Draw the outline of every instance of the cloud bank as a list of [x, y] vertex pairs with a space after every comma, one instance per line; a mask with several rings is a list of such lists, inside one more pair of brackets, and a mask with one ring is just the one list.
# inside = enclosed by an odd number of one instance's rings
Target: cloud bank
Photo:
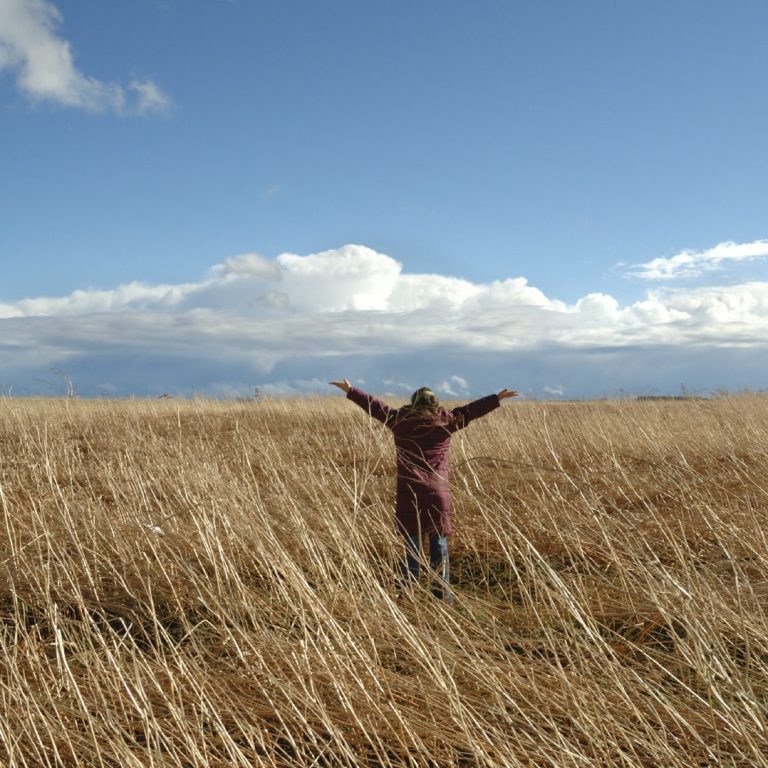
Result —
[[158, 85], [150, 80], [135, 80], [126, 88], [114, 83], [106, 83], [84, 74], [76, 68], [70, 44], [57, 33], [63, 17], [56, 7], [46, 0], [0, 0], [0, 73], [7, 70], [15, 74], [17, 87], [34, 102], [45, 101], [93, 112], [105, 112], [141, 114], [168, 111], [172, 102]]
[[407, 273], [398, 260], [361, 245], [306, 255], [284, 253], [271, 260], [255, 253], [228, 257], [196, 282], [156, 285], [136, 282], [110, 290], [74, 292], [65, 297], [38, 297], [0, 304], [0, 385], [19, 393], [40, 391], [41, 376], [55, 390], [51, 368], [66, 370], [82, 394], [250, 394], [255, 386], [266, 392], [307, 392], [325, 388], [328, 378], [362, 379], [373, 390], [404, 395], [412, 388], [429, 383], [446, 396], [462, 398], [508, 386], [542, 397], [571, 397], [702, 388], [763, 388], [768, 380], [762, 368], [768, 337], [768, 283], [757, 282], [683, 290], [666, 288], [648, 292], [642, 300], [623, 307], [612, 296], [592, 292], [571, 305], [547, 296], [520, 276], [482, 284], [444, 275]]

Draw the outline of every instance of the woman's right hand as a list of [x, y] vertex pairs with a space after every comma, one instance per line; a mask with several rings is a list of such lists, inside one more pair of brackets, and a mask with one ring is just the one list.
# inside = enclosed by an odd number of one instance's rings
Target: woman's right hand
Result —
[[328, 382], [329, 384], [334, 386], [340, 389], [346, 393], [350, 392], [351, 386], [350, 382], [346, 379], [338, 381], [338, 380]]
[[498, 396], [499, 400], [519, 396], [518, 392], [513, 390], [509, 390], [505, 388], [500, 391], [497, 396]]

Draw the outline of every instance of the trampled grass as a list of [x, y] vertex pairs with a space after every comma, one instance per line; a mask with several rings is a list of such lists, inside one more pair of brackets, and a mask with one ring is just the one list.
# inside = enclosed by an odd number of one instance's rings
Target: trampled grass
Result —
[[393, 578], [399, 547], [391, 528], [395, 459], [389, 434], [343, 398], [252, 402], [0, 400], [0, 763], [9, 766], [651, 766], [768, 766], [768, 542], [768, 398], [737, 396], [704, 401], [510, 402], [454, 438], [452, 483], [457, 528], [451, 544], [456, 606], [446, 608], [424, 590], [399, 603]]

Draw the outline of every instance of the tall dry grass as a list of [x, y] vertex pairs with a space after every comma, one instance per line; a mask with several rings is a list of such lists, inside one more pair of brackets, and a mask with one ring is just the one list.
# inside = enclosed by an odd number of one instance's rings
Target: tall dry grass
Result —
[[398, 603], [393, 577], [399, 547], [392, 533], [393, 451], [389, 434], [342, 398], [251, 403], [0, 400], [0, 618], [0, 761], [7, 766], [657, 766], [767, 766], [768, 644], [767, 621], [768, 399], [745, 396], [687, 402], [509, 403], [454, 438], [452, 478], [457, 529], [451, 547], [457, 604], [448, 608], [424, 591]]

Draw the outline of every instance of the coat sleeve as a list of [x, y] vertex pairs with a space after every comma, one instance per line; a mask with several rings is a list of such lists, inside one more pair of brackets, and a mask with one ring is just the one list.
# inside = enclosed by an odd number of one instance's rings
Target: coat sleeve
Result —
[[470, 421], [474, 420], [486, 415], [493, 410], [499, 407], [500, 403], [498, 396], [493, 394], [474, 401], [462, 406], [452, 409], [451, 413], [453, 417], [453, 427], [455, 431], [468, 425]]
[[348, 399], [355, 403], [368, 413], [372, 417], [385, 424], [392, 418], [397, 410], [371, 395], [370, 395], [353, 386], [346, 395]]

